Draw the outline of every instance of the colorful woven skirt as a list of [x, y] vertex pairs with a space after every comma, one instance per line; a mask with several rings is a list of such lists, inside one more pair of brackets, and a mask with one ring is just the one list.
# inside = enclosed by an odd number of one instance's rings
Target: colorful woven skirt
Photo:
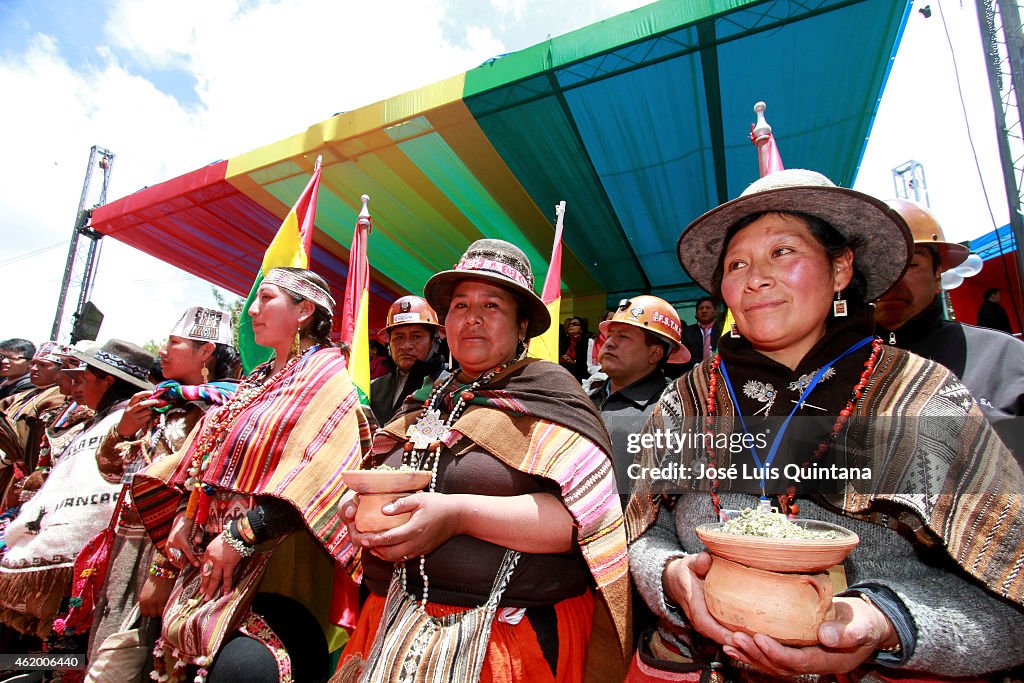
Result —
[[[594, 610], [594, 595], [590, 590], [582, 595], [558, 602], [554, 606], [557, 627], [558, 649], [557, 666], [554, 675], [527, 614], [516, 626], [496, 618], [492, 628], [486, 658], [480, 677], [481, 683], [511, 683], [526, 680], [539, 683], [577, 682], [583, 679], [586, 653]], [[383, 614], [385, 597], [371, 594], [362, 607], [357, 625], [340, 658], [339, 671], [353, 658], [363, 659], [370, 650]], [[435, 617], [461, 612], [468, 608], [428, 603], [426, 612]]]

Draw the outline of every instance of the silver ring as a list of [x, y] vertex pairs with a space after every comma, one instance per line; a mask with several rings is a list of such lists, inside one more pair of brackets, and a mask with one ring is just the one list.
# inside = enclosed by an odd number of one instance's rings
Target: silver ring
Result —
[[212, 574], [213, 568], [213, 563], [210, 561], [208, 561], [202, 565], [201, 572], [204, 576], [208, 576]]
[[171, 559], [177, 562], [181, 560], [183, 554], [181, 550], [176, 548], [171, 548], [167, 551]]

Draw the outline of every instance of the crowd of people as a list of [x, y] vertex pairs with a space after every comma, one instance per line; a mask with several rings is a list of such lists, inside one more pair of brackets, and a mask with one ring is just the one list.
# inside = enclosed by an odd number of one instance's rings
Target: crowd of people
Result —
[[[1024, 445], [1017, 419], [1024, 408], [1024, 342], [1009, 334], [944, 319], [940, 275], [968, 257], [966, 248], [946, 241], [934, 215], [909, 201], [884, 201], [837, 186], [811, 170], [773, 173], [687, 226], [678, 243], [680, 265], [708, 295], [694, 302], [695, 322], [685, 325], [672, 303], [643, 291], [622, 298], [591, 331], [585, 316], [556, 321], [536, 292], [532, 265], [521, 249], [503, 240], [481, 239], [469, 245], [456, 266], [431, 276], [421, 293], [394, 300], [370, 353], [373, 378], [367, 403], [348, 375], [349, 350], [330, 341], [336, 302], [325, 280], [310, 270], [280, 267], [267, 272], [249, 310], [256, 342], [273, 350], [271, 359], [242, 376], [228, 313], [195, 306], [180, 316], [158, 357], [125, 340], [35, 345], [21, 338], [0, 342], [0, 652], [84, 655], [83, 668], [54, 670], [49, 679], [68, 681], [547, 681], [980, 680], [1007, 675], [1024, 662], [1017, 636], [1024, 626]], [[788, 644], [713, 617], [705, 586], [713, 564], [697, 528], [769, 507], [792, 519], [832, 523], [856, 533], [861, 542], [831, 575], [832, 596], [810, 644]], [[344, 474], [357, 469], [423, 475], [420, 489], [395, 489], [380, 512], [394, 523], [370, 530], [357, 522], [371, 492], [347, 488]], [[845, 478], [825, 484], [769, 471], [830, 471], [854, 463], [871, 472], [868, 482]], [[530, 340], [561, 324], [557, 363], [529, 357]]]

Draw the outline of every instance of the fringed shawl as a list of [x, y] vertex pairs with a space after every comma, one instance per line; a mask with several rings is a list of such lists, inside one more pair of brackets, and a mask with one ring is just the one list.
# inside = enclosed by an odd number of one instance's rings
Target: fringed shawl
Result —
[[123, 405], [119, 405], [84, 429], [63, 452], [43, 486], [22, 506], [18, 516], [6, 529], [7, 551], [0, 566], [0, 621], [22, 632], [45, 637], [49, 634], [61, 600], [68, 595], [75, 557], [90, 539], [110, 523], [119, 487], [103, 480], [96, 465], [95, 451], [110, 428], [120, 420]]
[[[621, 680], [622, 672], [615, 672], [613, 657], [623, 661], [630, 652], [630, 593], [625, 531], [610, 458], [610, 440], [597, 412], [571, 374], [551, 363], [531, 358], [512, 365], [479, 392], [450, 430], [463, 435], [513, 469], [558, 483], [562, 498], [577, 527], [577, 541], [608, 612], [597, 612], [588, 655], [588, 670], [603, 666], [607, 675]], [[407, 441], [406, 430], [418, 417], [427, 391], [414, 393], [403, 405], [403, 412], [379, 432], [374, 443], [389, 450], [396, 440]]]
[[[305, 356], [239, 413], [218, 450], [213, 455], [202, 482], [218, 488], [239, 493], [273, 496], [285, 500], [301, 514], [309, 530], [338, 562], [347, 563], [355, 553], [336, 508], [346, 489], [339, 472], [357, 468], [369, 446], [369, 429], [359, 405], [358, 395], [345, 368], [345, 362], [338, 349], [324, 349]], [[148, 533], [161, 552], [184, 491], [184, 484], [199, 434], [222, 406], [206, 414], [177, 453], [146, 468], [133, 479], [134, 499]]]
[[[855, 409], [846, 436], [847, 449], [861, 447], [861, 464], [873, 466], [871, 492], [848, 481], [843, 494], [822, 497], [850, 516], [874, 520], [875, 504], [882, 501], [912, 513], [923, 526], [918, 535], [942, 547], [952, 559], [994, 593], [1021, 605], [1024, 597], [1024, 474], [961, 383], [944, 367], [896, 348], [884, 346], [870, 381]], [[708, 394], [710, 362], [706, 361], [666, 390], [646, 428], [679, 429], [685, 419], [704, 415]], [[632, 542], [654, 522], [663, 498], [652, 491], [649, 480], [640, 480], [626, 510], [626, 526]], [[717, 392], [716, 425], [731, 424], [735, 411], [727, 392]], [[647, 448], [640, 455], [642, 466], [653, 467], [667, 461], [663, 453]], [[679, 456], [681, 465], [700, 458], [692, 449], [683, 449]]]

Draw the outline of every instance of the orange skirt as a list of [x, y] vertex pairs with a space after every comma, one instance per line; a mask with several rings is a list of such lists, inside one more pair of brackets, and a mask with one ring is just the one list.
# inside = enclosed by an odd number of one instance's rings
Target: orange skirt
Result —
[[[525, 616], [516, 626], [494, 619], [485, 661], [480, 676], [481, 683], [509, 683], [526, 680], [547, 683], [577, 682], [583, 680], [586, 654], [594, 608], [594, 594], [589, 589], [585, 594], [558, 602], [554, 605], [557, 622], [558, 644], [557, 672], [552, 676], [550, 666], [544, 657], [534, 630]], [[340, 658], [339, 670], [353, 657], [363, 659], [369, 653], [382, 617], [386, 598], [371, 594], [361, 609], [358, 623]], [[429, 603], [426, 610], [431, 616], [438, 617], [463, 611], [468, 608]]]

